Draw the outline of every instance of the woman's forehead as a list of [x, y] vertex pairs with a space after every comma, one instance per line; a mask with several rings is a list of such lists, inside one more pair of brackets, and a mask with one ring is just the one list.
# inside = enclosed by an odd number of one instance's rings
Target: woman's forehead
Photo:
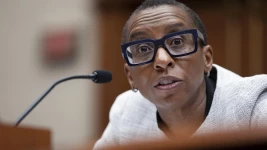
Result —
[[128, 39], [134, 34], [141, 31], [142, 30], [155, 30], [159, 29], [158, 33], [159, 32], [162, 31], [166, 31], [166, 28], [170, 28], [168, 29], [170, 30], [175, 27], [176, 30], [179, 30], [193, 27], [191, 22], [190, 19], [185, 11], [181, 8], [173, 6], [167, 5], [157, 6], [159, 7], [150, 8], [146, 9], [139, 12], [134, 16], [133, 16], [129, 22], [128, 27]]
[[[160, 5], [162, 6], [153, 7], [142, 10], [138, 12], [132, 17], [131, 17], [129, 21], [129, 25], [133, 25], [137, 22], [141, 20], [157, 19], [157, 17], [161, 17], [165, 15], [171, 15], [178, 16], [184, 20], [191, 20], [189, 16], [184, 9], [177, 6], [167, 5]], [[153, 18], [154, 17], [156, 18]]]

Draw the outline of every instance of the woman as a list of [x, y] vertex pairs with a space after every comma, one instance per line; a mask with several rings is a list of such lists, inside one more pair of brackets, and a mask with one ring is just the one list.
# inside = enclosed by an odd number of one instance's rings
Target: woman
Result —
[[182, 134], [197, 135], [204, 133], [213, 132], [217, 130], [232, 130], [248, 128], [255, 128], [267, 124], [267, 76], [263, 75], [247, 78], [243, 78], [217, 65], [213, 65], [213, 51], [211, 46], [207, 42], [207, 37], [205, 28], [197, 14], [185, 5], [174, 0], [146, 0], [142, 5], [138, 7], [127, 22], [123, 30], [122, 53], [126, 63], [124, 67], [127, 78], [132, 88], [132, 91], [128, 91], [118, 96], [110, 112], [110, 121], [100, 140], [96, 143], [95, 148], [112, 144], [123, 144], [131, 142], [134, 140], [146, 140], [170, 136], [170, 134]]

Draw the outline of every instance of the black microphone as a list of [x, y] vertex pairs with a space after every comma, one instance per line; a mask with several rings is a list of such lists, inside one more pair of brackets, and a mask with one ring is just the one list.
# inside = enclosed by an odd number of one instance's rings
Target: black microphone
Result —
[[70, 80], [75, 79], [87, 79], [91, 80], [96, 83], [107, 83], [111, 81], [112, 80], [112, 76], [111, 72], [103, 70], [98, 70], [89, 75], [73, 76], [61, 79], [56, 82], [39, 98], [27, 109], [17, 121], [15, 125], [16, 128], [24, 118], [40, 103], [45, 97], [54, 87], [60, 83]]

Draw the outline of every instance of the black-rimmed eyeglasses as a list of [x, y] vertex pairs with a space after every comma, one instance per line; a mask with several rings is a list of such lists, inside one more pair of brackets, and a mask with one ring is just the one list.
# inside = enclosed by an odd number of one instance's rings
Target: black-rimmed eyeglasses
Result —
[[205, 44], [203, 34], [199, 31], [196, 29], [187, 29], [189, 30], [185, 30], [168, 34], [163, 37], [162, 38], [157, 40], [149, 39], [135, 41], [127, 43], [121, 45], [122, 54], [124, 58], [129, 66], [134, 66], [146, 64], [154, 61], [157, 51], [159, 47], [163, 47], [171, 57], [180, 57], [192, 54], [196, 52], [198, 48], [198, 38], [201, 39], [204, 44]]

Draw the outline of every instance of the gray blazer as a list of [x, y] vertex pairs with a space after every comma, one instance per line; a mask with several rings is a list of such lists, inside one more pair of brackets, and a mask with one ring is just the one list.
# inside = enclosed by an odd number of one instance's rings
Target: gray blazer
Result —
[[[260, 126], [267, 125], [267, 75], [255, 75], [257, 76], [243, 78], [232, 72], [214, 64], [217, 70], [217, 83], [210, 111], [205, 120], [194, 134], [195, 135], [217, 131], [228, 130], [235, 130], [247, 128], [255, 128]], [[109, 119], [111, 119], [102, 136], [95, 145], [94, 149], [98, 149], [101, 147], [111, 145], [118, 145], [140, 140], [142, 141], [151, 139], [164, 138], [165, 135], [158, 127], [156, 114], [157, 110], [153, 104], [142, 96], [139, 92], [135, 93], [131, 91], [126, 91], [117, 97], [110, 111]]]

